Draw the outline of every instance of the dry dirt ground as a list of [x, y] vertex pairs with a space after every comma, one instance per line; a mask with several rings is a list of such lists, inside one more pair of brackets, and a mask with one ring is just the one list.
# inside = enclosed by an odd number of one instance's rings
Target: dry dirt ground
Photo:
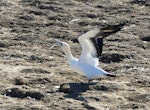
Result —
[[[149, 0], [0, 0], [0, 80], [0, 110], [130, 110], [134, 109], [139, 110], [150, 110], [150, 4]], [[89, 83], [88, 83], [86, 77], [76, 73], [70, 68], [59, 46], [54, 46], [54, 38], [56, 38], [69, 43], [74, 56], [77, 57], [80, 55], [81, 48], [76, 39], [82, 34], [91, 29], [98, 27], [100, 28], [107, 25], [120, 23], [121, 22], [128, 22], [123, 29], [117, 33], [106, 38], [104, 42], [103, 54], [100, 58], [100, 67], [107, 71], [118, 76], [114, 78], [102, 77]]]

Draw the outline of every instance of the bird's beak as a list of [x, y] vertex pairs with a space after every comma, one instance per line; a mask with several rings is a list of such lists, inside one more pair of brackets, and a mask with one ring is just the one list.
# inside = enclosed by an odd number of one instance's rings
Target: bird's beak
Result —
[[62, 46], [62, 42], [57, 39], [54, 39], [59, 46]]

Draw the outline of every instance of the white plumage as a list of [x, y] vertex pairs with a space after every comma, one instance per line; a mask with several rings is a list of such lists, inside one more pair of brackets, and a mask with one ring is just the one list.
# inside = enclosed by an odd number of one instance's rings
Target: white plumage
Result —
[[91, 40], [90, 39], [90, 38], [94, 38], [99, 32], [100, 31], [97, 27], [96, 29], [89, 31], [78, 38], [79, 41], [82, 47], [82, 52], [80, 57], [79, 58], [79, 59], [73, 57], [72, 53], [71, 53], [69, 44], [68, 44], [65, 42], [60, 41], [56, 39], [55, 39], [60, 46], [64, 52], [66, 56], [66, 57], [68, 60], [70, 65], [73, 70], [84, 75], [89, 79], [92, 79], [97, 77], [101, 75], [107, 75], [108, 73], [102, 69], [98, 67], [99, 61], [97, 57], [97, 52]]

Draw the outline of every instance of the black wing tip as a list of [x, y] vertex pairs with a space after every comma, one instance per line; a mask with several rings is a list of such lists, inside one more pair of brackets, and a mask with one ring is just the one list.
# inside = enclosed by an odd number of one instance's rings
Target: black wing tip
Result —
[[91, 42], [92, 41], [97, 52], [97, 56], [95, 57], [97, 57], [101, 56], [102, 52], [103, 44], [103, 38], [91, 38]]
[[127, 21], [123, 21], [118, 24], [114, 25], [108, 25], [100, 29], [100, 34], [99, 35], [103, 37], [101, 38], [104, 38], [112, 34], [114, 34], [119, 31], [126, 25], [127, 25], [128, 22]]
[[112, 25], [107, 25], [103, 28], [115, 27], [117, 27], [124, 28], [122, 27], [128, 24], [128, 21], [121, 21], [120, 23]]

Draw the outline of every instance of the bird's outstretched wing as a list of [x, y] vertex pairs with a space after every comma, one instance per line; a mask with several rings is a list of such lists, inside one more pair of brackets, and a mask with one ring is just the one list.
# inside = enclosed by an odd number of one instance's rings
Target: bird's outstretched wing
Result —
[[[88, 64], [93, 66], [97, 66], [99, 62], [98, 58], [102, 53], [103, 42], [103, 38], [104, 38], [121, 30], [122, 28], [125, 24], [126, 23], [121, 23], [117, 25], [108, 26], [100, 29], [97, 28], [93, 30], [91, 30], [82, 35], [78, 38], [78, 40], [82, 47], [82, 51], [81, 55], [79, 59], [79, 62], [83, 64]], [[101, 38], [98, 38], [99, 37]]]
[[98, 58], [97, 57], [97, 51], [91, 39], [94, 38], [95, 38], [95, 37], [100, 31], [100, 29], [96, 28], [97, 29], [91, 30], [82, 35], [78, 38], [80, 45], [81, 43], [82, 51], [81, 56], [79, 58], [79, 63], [84, 64], [88, 64], [93, 66], [97, 66], [99, 62]]

